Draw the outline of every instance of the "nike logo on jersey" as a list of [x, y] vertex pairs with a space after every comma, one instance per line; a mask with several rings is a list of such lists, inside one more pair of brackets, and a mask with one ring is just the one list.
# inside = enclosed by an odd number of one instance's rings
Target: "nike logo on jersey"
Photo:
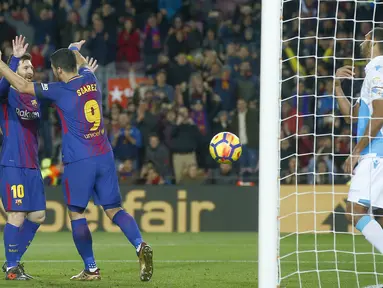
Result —
[[374, 169], [376, 169], [379, 164], [379, 161], [378, 160], [374, 160], [373, 162], [374, 166]]

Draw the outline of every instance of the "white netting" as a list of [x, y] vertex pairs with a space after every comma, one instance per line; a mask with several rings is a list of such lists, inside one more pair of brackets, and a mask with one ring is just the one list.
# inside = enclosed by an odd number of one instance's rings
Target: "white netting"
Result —
[[360, 44], [365, 40], [365, 34], [383, 23], [383, 4], [378, 1], [334, 1], [312, 0], [290, 1], [284, 0], [282, 6], [281, 27], [282, 31], [281, 112], [280, 166], [279, 277], [280, 287], [363, 287], [383, 283], [383, 259], [345, 217], [346, 203], [350, 176], [344, 173], [342, 166], [355, 145], [356, 125], [347, 123], [346, 118], [341, 115], [335, 94], [335, 74], [337, 69], [345, 65], [354, 66], [355, 75], [353, 79], [342, 81], [342, 87], [345, 95], [352, 104], [358, 99], [364, 77], [364, 68], [369, 59], [363, 59], [360, 52]]

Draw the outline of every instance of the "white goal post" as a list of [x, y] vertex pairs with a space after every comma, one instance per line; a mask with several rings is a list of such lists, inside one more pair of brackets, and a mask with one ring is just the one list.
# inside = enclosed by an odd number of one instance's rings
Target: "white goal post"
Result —
[[278, 281], [277, 264], [277, 246], [279, 235], [277, 226], [279, 186], [279, 151], [280, 115], [280, 55], [281, 39], [280, 18], [281, 0], [262, 0], [261, 56], [260, 99], [260, 105], [261, 109], [260, 118], [260, 144], [259, 195], [258, 260], [258, 288], [270, 288], [275, 287]]
[[[285, 287], [313, 288], [370, 287], [383, 287], [383, 255], [377, 252], [347, 218], [346, 205], [350, 176], [344, 172], [342, 165], [350, 154], [357, 140], [356, 125], [349, 121], [354, 116], [352, 108], [360, 94], [366, 67], [370, 59], [361, 52], [360, 45], [365, 39], [365, 34], [377, 27], [383, 27], [383, 0], [262, 0], [260, 103], [260, 141], [258, 253], [258, 288]], [[340, 83], [335, 76], [337, 69], [346, 65], [351, 66], [355, 75], [341, 83], [344, 95], [339, 92]], [[338, 100], [343, 102], [343, 114], [350, 106], [350, 119], [341, 115]], [[365, 110], [358, 119], [369, 118], [370, 110]], [[369, 69], [383, 70], [383, 65], [372, 64]], [[375, 77], [370, 81], [378, 81], [381, 77]], [[367, 104], [361, 101], [360, 107]]]

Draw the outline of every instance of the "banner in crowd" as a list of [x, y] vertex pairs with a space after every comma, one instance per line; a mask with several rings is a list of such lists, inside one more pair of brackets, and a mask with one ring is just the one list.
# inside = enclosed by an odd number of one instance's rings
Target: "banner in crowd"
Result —
[[[122, 205], [130, 214], [134, 216], [141, 230], [145, 232], [191, 232], [214, 231], [256, 231], [258, 224], [258, 195], [256, 187], [214, 186], [192, 186], [188, 187], [170, 186], [127, 186], [121, 185]], [[70, 229], [70, 222], [60, 187], [46, 187], [47, 205], [47, 215], [46, 220], [39, 231], [48, 232], [56, 232]], [[101, 208], [90, 203], [86, 211], [86, 215], [91, 231], [120, 232], [119, 228], [110, 221]], [[2, 229], [6, 222], [6, 214], [0, 204], [0, 225]], [[21, 198], [14, 201], [22, 201]]]
[[280, 227], [281, 233], [302, 232], [308, 232], [315, 231], [324, 233], [329, 231], [346, 232], [353, 232], [358, 233], [347, 220], [345, 214], [346, 210], [347, 194], [350, 186], [345, 185], [296, 185], [282, 185], [280, 195]]
[[144, 77], [133, 77], [129, 78], [110, 78], [108, 81], [108, 104], [110, 108], [113, 103], [119, 103], [125, 110], [129, 102], [129, 98], [133, 97], [135, 87], [139, 84], [147, 81], [148, 79]]
[[[188, 187], [172, 186], [127, 186], [121, 185], [122, 205], [127, 211], [135, 217], [142, 231], [147, 232], [191, 232], [214, 231], [258, 231], [258, 192], [256, 187], [218, 186], [192, 186]], [[282, 185], [280, 193], [280, 232], [283, 233], [316, 231], [320, 233], [329, 231], [348, 232], [353, 231], [352, 225], [346, 219], [345, 214], [348, 185], [314, 185]], [[45, 223], [39, 230], [46, 232], [55, 232], [65, 230], [70, 230], [70, 224], [60, 187], [46, 187], [47, 201], [47, 217]], [[103, 212], [101, 208], [90, 203], [86, 211], [86, 215], [92, 231], [99, 231], [118, 232], [119, 228], [112, 223]], [[0, 203], [0, 229], [6, 223], [6, 215]], [[278, 207], [270, 206], [270, 210]]]

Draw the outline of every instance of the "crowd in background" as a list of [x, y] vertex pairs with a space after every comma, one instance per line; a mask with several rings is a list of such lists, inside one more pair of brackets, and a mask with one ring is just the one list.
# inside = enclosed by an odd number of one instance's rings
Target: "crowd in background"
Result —
[[360, 45], [364, 40], [365, 36], [375, 25], [379, 26], [383, 19], [383, 4], [380, 0], [376, 3], [365, 1], [329, 1], [303, 0], [301, 1], [291, 1], [284, 3], [283, 17], [284, 21], [283, 30], [282, 98], [281, 109], [282, 120], [281, 139], [281, 175], [282, 183], [291, 184], [301, 183], [318, 184], [332, 184], [345, 183], [351, 178], [343, 172], [342, 165], [352, 150], [355, 140], [356, 129], [355, 124], [347, 124], [340, 113], [334, 93], [334, 76], [337, 69], [345, 65], [354, 65], [355, 79], [342, 81], [342, 87], [350, 101], [354, 104], [359, 95], [364, 75], [364, 68], [368, 60], [363, 58], [360, 53]]
[[[132, 184], [222, 184], [255, 183], [258, 171], [259, 117], [260, 1], [229, 0], [118, 0], [114, 1], [86, 0], [33, 1], [29, 0], [0, 2], [0, 43], [4, 59], [8, 58], [12, 52], [11, 41], [17, 34], [26, 36], [33, 59], [36, 81], [53, 81], [49, 60], [50, 54], [58, 48], [66, 47], [72, 42], [83, 39], [87, 41], [82, 53], [97, 59], [99, 64], [96, 74], [104, 95], [104, 121], [114, 152], [121, 181]], [[48, 185], [59, 184], [62, 170], [61, 157], [61, 134], [59, 122], [56, 112], [49, 101], [42, 101], [42, 111], [40, 152], [43, 174]], [[208, 144], [213, 135], [222, 131], [231, 131], [240, 137], [243, 145], [243, 155], [236, 165], [216, 164], [209, 155]], [[126, 107], [116, 103], [108, 105], [108, 78], [127, 77], [128, 73], [134, 77], [146, 76], [149, 80], [137, 86]]]
[[[53, 80], [50, 71], [49, 55], [56, 49], [83, 38], [87, 41], [82, 53], [97, 59], [100, 66], [96, 73], [104, 95], [104, 121], [113, 147], [121, 181], [133, 184], [229, 184], [257, 182], [259, 142], [259, 93], [261, 6], [261, 0], [122, 0], [118, 1], [90, 0], [46, 0], [42, 1], [16, 0], [0, 4], [0, 41], [4, 59], [12, 53], [11, 40], [18, 34], [25, 35], [30, 44], [36, 82]], [[342, 165], [353, 146], [355, 127], [346, 123], [340, 115], [334, 95], [334, 77], [336, 69], [347, 64], [355, 65], [356, 79], [342, 83], [345, 93], [352, 102], [357, 98], [364, 75], [365, 59], [361, 59], [359, 45], [373, 26], [383, 20], [383, 6], [379, 3], [344, 1], [295, 0], [284, 2], [283, 15], [281, 130], [281, 179], [284, 184], [306, 183], [327, 184], [348, 182], [349, 177], [343, 174]], [[50, 159], [43, 167], [48, 175], [56, 175], [46, 181], [55, 184], [62, 170], [60, 158], [61, 133], [57, 115], [48, 101], [42, 101], [40, 158]], [[208, 154], [208, 143], [213, 135], [222, 131], [231, 131], [240, 137], [243, 145], [243, 155], [236, 165], [217, 165]], [[150, 80], [137, 84], [126, 106], [108, 103], [108, 78], [128, 77], [145, 76]]]

